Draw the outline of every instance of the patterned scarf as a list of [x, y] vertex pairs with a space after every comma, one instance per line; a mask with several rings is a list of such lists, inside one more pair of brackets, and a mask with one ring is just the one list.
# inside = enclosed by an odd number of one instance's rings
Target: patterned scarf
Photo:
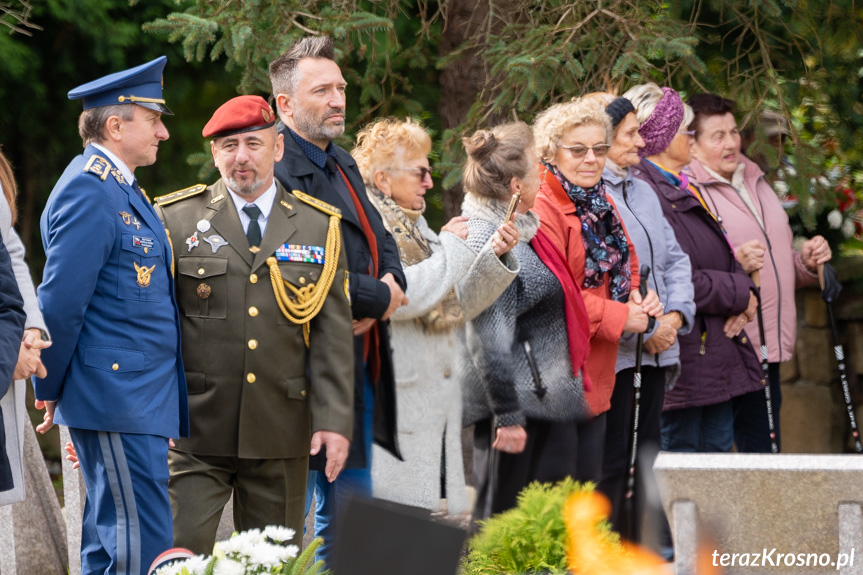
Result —
[[631, 277], [629, 263], [628, 241], [621, 221], [607, 198], [602, 180], [591, 188], [584, 189], [568, 181], [556, 166], [543, 164], [554, 175], [576, 207], [576, 213], [581, 220], [582, 238], [585, 251], [585, 275], [582, 288], [595, 288], [603, 285], [605, 272], [609, 273], [611, 297], [616, 301], [625, 302], [631, 289]]
[[[395, 239], [398, 246], [401, 263], [406, 267], [422, 262], [434, 254], [428, 240], [415, 224], [425, 209], [411, 210], [403, 208], [372, 185], [367, 184], [366, 188], [368, 197], [381, 215], [385, 226]], [[453, 287], [439, 303], [424, 316], [417, 319], [428, 333], [441, 333], [462, 325], [464, 321], [464, 315]]]

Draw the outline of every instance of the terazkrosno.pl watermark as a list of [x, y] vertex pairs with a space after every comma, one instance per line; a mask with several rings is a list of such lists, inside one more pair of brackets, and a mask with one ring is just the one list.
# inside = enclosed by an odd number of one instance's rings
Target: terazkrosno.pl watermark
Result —
[[712, 566], [731, 567], [737, 566], [745, 567], [834, 567], [838, 570], [844, 567], [849, 567], [854, 564], [855, 556], [855, 548], [849, 553], [838, 553], [835, 557], [827, 553], [786, 553], [778, 552], [776, 548], [768, 549], [764, 548], [762, 552], [750, 553], [720, 553], [717, 549], [712, 552]]

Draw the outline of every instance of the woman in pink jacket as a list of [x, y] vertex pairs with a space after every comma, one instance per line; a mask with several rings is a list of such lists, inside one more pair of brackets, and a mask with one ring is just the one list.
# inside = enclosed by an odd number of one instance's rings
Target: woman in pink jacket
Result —
[[[687, 102], [696, 114], [689, 128], [695, 132], [690, 171], [697, 180], [707, 206], [724, 228], [740, 263], [747, 273], [760, 272], [762, 310], [769, 365], [769, 376], [777, 441], [779, 444], [779, 410], [781, 403], [779, 368], [781, 362], [790, 360], [793, 353], [796, 334], [796, 315], [794, 289], [815, 282], [817, 265], [831, 260], [831, 251], [824, 237], [816, 236], [805, 241], [799, 251], [794, 249], [787, 215], [761, 169], [741, 153], [739, 132], [734, 115], [734, 102], [712, 94], [698, 94], [690, 97]], [[762, 389], [733, 398], [735, 443], [739, 452], [771, 452], [765, 395]], [[745, 327], [747, 337], [760, 357], [760, 339], [756, 320]]]

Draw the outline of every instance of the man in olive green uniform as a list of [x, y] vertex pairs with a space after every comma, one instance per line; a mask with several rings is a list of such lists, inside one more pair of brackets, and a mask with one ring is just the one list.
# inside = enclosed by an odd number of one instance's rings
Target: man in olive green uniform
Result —
[[344, 465], [353, 425], [353, 341], [345, 256], [339, 233], [339, 210], [316, 199], [287, 191], [273, 177], [274, 163], [282, 157], [283, 139], [274, 126], [275, 116], [265, 101], [257, 96], [238, 96], [220, 107], [204, 129], [222, 178], [210, 187], [199, 185], [156, 199], [156, 210], [168, 231], [175, 258], [176, 294], [181, 316], [182, 350], [188, 384], [191, 433], [169, 452], [171, 505], [173, 510], [175, 545], [200, 553], [211, 553], [222, 508], [233, 493], [235, 527], [240, 530], [283, 524], [301, 533], [309, 456], [326, 446], [327, 476], [332, 482]]

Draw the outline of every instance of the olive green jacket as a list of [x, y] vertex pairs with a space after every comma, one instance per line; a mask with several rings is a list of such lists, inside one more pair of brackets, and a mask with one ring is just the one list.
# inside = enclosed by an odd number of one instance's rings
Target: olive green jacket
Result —
[[[181, 317], [182, 352], [186, 370], [191, 426], [190, 438], [177, 440], [177, 449], [201, 455], [234, 456], [245, 458], [295, 458], [309, 455], [311, 434], [320, 430], [334, 431], [351, 439], [353, 419], [353, 340], [347, 288], [346, 257], [340, 240], [336, 274], [318, 315], [310, 321], [310, 347], [305, 346], [302, 326], [292, 323], [279, 309], [267, 260], [283, 245], [326, 247], [330, 217], [326, 203], [315, 207], [297, 198], [278, 183], [275, 200], [258, 253], [251, 252], [235, 206], [221, 179], [206, 190], [202, 184], [156, 199], [156, 210], [169, 233], [174, 255], [176, 295]], [[285, 281], [300, 289], [318, 281], [324, 264], [285, 260], [276, 263]]]

